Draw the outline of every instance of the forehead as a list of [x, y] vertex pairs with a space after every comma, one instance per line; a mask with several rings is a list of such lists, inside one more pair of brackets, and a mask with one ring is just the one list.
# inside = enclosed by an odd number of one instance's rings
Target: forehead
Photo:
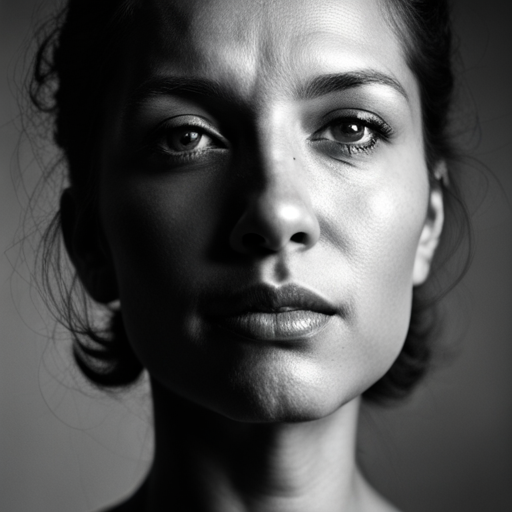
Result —
[[386, 18], [388, 13], [383, 0], [245, 0], [152, 0], [145, 3], [141, 37], [137, 38], [137, 62], [138, 74], [190, 76], [205, 78], [224, 84], [247, 96], [284, 93], [297, 82], [319, 74], [374, 69], [395, 79], [407, 89], [414, 86], [410, 71], [406, 65], [402, 47]]

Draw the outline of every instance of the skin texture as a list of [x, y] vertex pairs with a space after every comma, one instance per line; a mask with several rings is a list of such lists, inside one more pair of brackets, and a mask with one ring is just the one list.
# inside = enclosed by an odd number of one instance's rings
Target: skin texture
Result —
[[[250, 0], [172, 1], [146, 2], [138, 33], [123, 65], [123, 79], [109, 96], [99, 162], [101, 244], [83, 244], [86, 222], [74, 219], [76, 193], [67, 190], [63, 202], [64, 232], [68, 249], [88, 293], [101, 302], [120, 299], [130, 343], [151, 376], [155, 413], [156, 447], [154, 467], [140, 492], [118, 510], [162, 510], [239, 511], [331, 511], [395, 510], [374, 494], [358, 474], [353, 460], [359, 395], [386, 372], [400, 352], [408, 327], [413, 286], [424, 282], [443, 225], [442, 200], [439, 190], [430, 189], [424, 155], [418, 87], [392, 30], [384, 21], [381, 3], [372, 0], [255, 2]], [[210, 316], [224, 298], [260, 283], [275, 289], [288, 284], [301, 285], [327, 300], [335, 310], [323, 327], [299, 339], [254, 340], [224, 329]], [[348, 74], [378, 77], [379, 81], [314, 95], [307, 86], [318, 76]], [[216, 83], [215, 93], [203, 94], [196, 84], [181, 92], [160, 87], [148, 94], [149, 84], [168, 77]], [[199, 148], [191, 152], [179, 146], [193, 124], [200, 139]], [[346, 122], [362, 135], [359, 141], [347, 143]], [[341, 138], [335, 127], [345, 122]]]

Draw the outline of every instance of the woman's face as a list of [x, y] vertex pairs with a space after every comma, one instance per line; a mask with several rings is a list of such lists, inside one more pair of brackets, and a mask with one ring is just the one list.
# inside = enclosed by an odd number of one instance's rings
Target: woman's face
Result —
[[438, 192], [430, 192], [424, 155], [418, 86], [404, 59], [402, 47], [384, 17], [384, 9], [377, 0], [268, 1], [238, 0], [156, 0], [146, 3], [145, 13], [127, 51], [123, 75], [110, 96], [99, 172], [101, 222], [117, 283], [126, 329], [135, 352], [154, 379], [169, 390], [228, 417], [246, 421], [295, 421], [324, 417], [364, 391], [388, 370], [400, 351], [408, 328], [413, 285], [424, 282], [443, 218]]

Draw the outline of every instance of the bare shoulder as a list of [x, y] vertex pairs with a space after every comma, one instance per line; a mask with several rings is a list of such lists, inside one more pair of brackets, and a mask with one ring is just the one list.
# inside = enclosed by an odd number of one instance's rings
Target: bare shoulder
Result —
[[384, 504], [384, 508], [382, 508], [382, 512], [404, 512], [403, 510], [399, 509], [394, 505], [388, 501], [386, 500]]
[[398, 508], [384, 497], [373, 489], [372, 495], [369, 499], [368, 506], [368, 511], [375, 512], [405, 512]]
[[100, 509], [96, 512], [143, 512], [145, 507], [144, 508], [145, 496], [145, 485], [143, 484], [137, 491], [130, 496], [126, 497], [120, 501], [105, 508]]
[[131, 500], [127, 500], [109, 507], [100, 509], [96, 512], [142, 512], [141, 504], [136, 504]]
[[371, 500], [367, 509], [370, 512], [404, 512], [396, 507], [396, 506], [380, 495]]
[[101, 508], [103, 509], [96, 511], [99, 512], [133, 512], [138, 511], [136, 512], [141, 512], [140, 508], [137, 509], [133, 503], [131, 503], [131, 500], [127, 500], [107, 508]]
[[399, 509], [382, 495], [367, 482], [365, 478], [358, 474], [357, 483], [359, 490], [361, 499], [360, 503], [361, 505], [360, 509], [363, 511], [374, 512], [405, 512]]

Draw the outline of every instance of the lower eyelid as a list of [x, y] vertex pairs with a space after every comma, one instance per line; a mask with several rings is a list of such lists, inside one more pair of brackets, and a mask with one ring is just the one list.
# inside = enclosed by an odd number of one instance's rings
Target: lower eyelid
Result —
[[313, 146], [318, 146], [314, 149], [323, 153], [332, 158], [341, 157], [349, 158], [358, 154], [369, 154], [378, 146], [382, 139], [377, 136], [373, 136], [367, 143], [361, 144], [346, 144], [327, 139], [317, 139], [309, 140], [309, 144]]
[[215, 154], [219, 157], [226, 151], [225, 149], [215, 148], [208, 150], [201, 150], [185, 152], [173, 152], [161, 147], [155, 147], [146, 158], [153, 161], [153, 165], [162, 166], [167, 169], [179, 168], [183, 165], [194, 164], [199, 164], [204, 161], [209, 161]]

